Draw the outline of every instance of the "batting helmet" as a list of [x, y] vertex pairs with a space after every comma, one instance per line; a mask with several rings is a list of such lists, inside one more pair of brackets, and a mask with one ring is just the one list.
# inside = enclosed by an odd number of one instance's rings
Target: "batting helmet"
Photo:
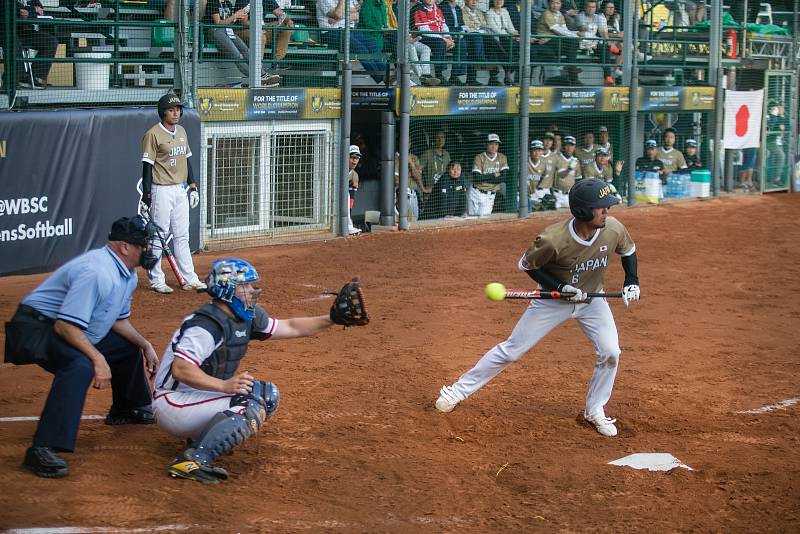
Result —
[[179, 97], [173, 93], [167, 93], [159, 99], [158, 104], [158, 112], [159, 116], [163, 121], [165, 114], [166, 110], [176, 107], [180, 107], [181, 117], [183, 110], [183, 105]]
[[235, 295], [236, 286], [258, 282], [260, 278], [255, 268], [246, 261], [238, 258], [227, 258], [225, 259], [217, 260], [212, 264], [210, 272], [206, 280], [207, 292], [214, 298], [227, 303], [236, 316], [242, 320], [250, 320], [254, 317], [255, 303], [245, 303]]
[[613, 194], [611, 186], [604, 181], [591, 178], [587, 178], [579, 181], [572, 187], [569, 193], [569, 199], [570, 211], [578, 220], [585, 221], [590, 221], [594, 217], [592, 210], [595, 208], [608, 208], [620, 202], [619, 198]]

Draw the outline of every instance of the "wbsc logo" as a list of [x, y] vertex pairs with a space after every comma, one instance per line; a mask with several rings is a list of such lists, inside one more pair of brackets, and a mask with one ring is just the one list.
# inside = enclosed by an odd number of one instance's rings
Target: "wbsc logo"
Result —
[[48, 212], [48, 196], [21, 198], [11, 199], [0, 199], [0, 216], [7, 215], [17, 215], [43, 213]]

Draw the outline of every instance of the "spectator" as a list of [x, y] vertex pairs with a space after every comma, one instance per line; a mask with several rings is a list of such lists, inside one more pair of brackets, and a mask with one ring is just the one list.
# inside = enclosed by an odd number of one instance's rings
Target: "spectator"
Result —
[[767, 118], [767, 161], [766, 178], [771, 178], [771, 182], [773, 186], [786, 186], [786, 160], [785, 143], [784, 139], [788, 132], [789, 128], [789, 123], [785, 116], [785, 108], [783, 104], [777, 101], [771, 101], [769, 104], [769, 114]]
[[539, 19], [545, 10], [546, 11], [548, 8], [548, 0], [534, 0], [532, 6], [532, 21], [534, 24], [530, 25], [532, 29], [536, 27], [535, 24]]
[[564, 137], [564, 143], [562, 151], [557, 155], [555, 167], [555, 171], [554, 188], [558, 190], [563, 194], [567, 194], [576, 181], [582, 179], [580, 161], [574, 155], [576, 147], [576, 141], [575, 137], [569, 135]]
[[688, 139], [685, 143], [684, 157], [687, 164], [687, 168], [689, 171], [701, 169], [705, 169], [706, 167], [702, 162], [698, 154], [698, 144], [696, 140], [692, 139]]
[[[596, 178], [607, 182], [612, 183], [614, 179], [620, 176], [624, 165], [624, 161], [620, 160], [614, 163], [613, 170], [609, 160], [609, 155], [605, 148], [597, 147], [594, 160], [590, 165], [586, 166], [582, 169], [582, 178]], [[616, 188], [612, 191], [616, 194]]]
[[436, 132], [434, 147], [427, 149], [423, 154], [420, 162], [423, 172], [423, 183], [426, 188], [430, 188], [437, 184], [440, 178], [444, 176], [451, 160], [451, 156], [445, 148], [447, 141], [447, 133], [443, 129]]
[[374, 30], [372, 31], [364, 31], [363, 36], [366, 41], [372, 41], [374, 49], [380, 52], [384, 50], [384, 33], [388, 29], [386, 3], [382, 0], [362, 0], [357, 27], [363, 30]]
[[[420, 162], [416, 155], [409, 153], [408, 160], [408, 183], [407, 194], [409, 207], [409, 211], [407, 215], [410, 221], [419, 220], [421, 209], [420, 203], [422, 199], [423, 193], [430, 193], [433, 189], [424, 185], [422, 173], [422, 167]], [[400, 163], [400, 154], [396, 152], [395, 159], [395, 171], [396, 205], [400, 203], [397, 202], [397, 193], [399, 192], [400, 178], [400, 173], [399, 169]]]
[[154, 423], [151, 407], [152, 398], [142, 362], [143, 355], [151, 377], [158, 365], [158, 358], [152, 346], [131, 324], [131, 297], [137, 286], [137, 265], [149, 269], [158, 259], [149, 247], [152, 229], [140, 216], [131, 218], [121, 218], [113, 223], [106, 246], [84, 253], [63, 265], [23, 299], [11, 321], [6, 324], [6, 359], [16, 364], [35, 363], [55, 375], [31, 445], [26, 451], [23, 466], [39, 477], [54, 478], [67, 476], [70, 471], [67, 464], [56, 452], [74, 452], [86, 394], [90, 385], [97, 389], [112, 388], [112, 406], [106, 418], [106, 425]]
[[598, 132], [599, 138], [599, 142], [597, 146], [605, 149], [608, 154], [609, 158], [609, 162], [613, 162], [613, 148], [610, 141], [608, 128], [605, 126], [600, 126]]
[[596, 37], [600, 37], [607, 39], [609, 36], [605, 18], [597, 12], [597, 0], [586, 0], [583, 12], [579, 13], [576, 20], [579, 28], [588, 39], [581, 40], [580, 48], [597, 57], [602, 65], [605, 85], [610, 86], [616, 85], [615, 83], [610, 65], [609, 48], [606, 41], [601, 41], [591, 38]]
[[[532, 49], [532, 58], [538, 61], [542, 61], [560, 63], [562, 55], [566, 57], [566, 61], [571, 64], [575, 63], [578, 45], [578, 33], [567, 28], [566, 20], [561, 12], [561, 0], [549, 0], [548, 10], [544, 12], [537, 23], [536, 34], [540, 35], [559, 37], [555, 40], [551, 37], [541, 37], [536, 39]], [[569, 83], [573, 85], [580, 85], [578, 78], [579, 69], [573, 65], [569, 65], [565, 69]]]
[[[316, 13], [318, 25], [321, 31], [320, 38], [323, 43], [330, 47], [341, 50], [342, 40], [342, 30], [345, 25], [345, 0], [316, 0]], [[350, 31], [350, 49], [352, 53], [360, 55], [374, 55], [380, 53], [381, 49], [364, 32]], [[366, 59], [361, 62], [365, 69], [377, 84], [381, 84], [384, 80], [385, 64]], [[356, 27], [360, 17], [360, 5], [358, 0], [349, 0], [349, 19], [348, 24], [350, 28]]]
[[665, 178], [680, 169], [685, 169], [687, 165], [683, 155], [680, 151], [673, 148], [676, 140], [676, 133], [674, 128], [666, 128], [662, 136], [662, 147], [658, 149], [657, 157], [664, 163]]
[[646, 142], [645, 147], [645, 155], [637, 159], [635, 163], [635, 167], [636, 171], [647, 172], [654, 172], [658, 174], [662, 181], [662, 183], [666, 183], [666, 173], [663, 162], [657, 157], [658, 153], [658, 145], [657, 141], [651, 139]]
[[605, 20], [609, 39], [612, 39], [607, 44], [609, 51], [615, 58], [616, 67], [614, 71], [615, 83], [621, 82], [623, 58], [623, 43], [624, 33], [622, 29], [622, 19], [617, 11], [613, 0], [608, 0], [603, 2], [602, 14]]
[[[409, 62], [411, 71], [411, 85], [414, 86], [422, 84], [431, 86], [439, 85], [441, 81], [437, 78], [431, 76], [432, 68], [430, 63], [431, 55], [431, 51], [429, 47], [420, 42], [418, 35], [413, 32], [409, 34], [408, 47], [406, 47], [407, 53], [407, 61]], [[384, 52], [394, 55], [396, 51], [398, 31], [398, 24], [397, 17], [392, 7], [396, 5], [396, 0], [386, 0], [387, 25], [389, 32], [385, 35]], [[388, 85], [395, 85], [394, 79]]]
[[[217, 27], [210, 30], [210, 39], [224, 57], [235, 60], [235, 65], [246, 79], [249, 79], [249, 48], [240, 37], [236, 35], [233, 28], [227, 27]], [[206, 22], [218, 26], [224, 26], [241, 23], [248, 19], [249, 6], [234, 11], [236, 0], [209, 0]], [[280, 83], [280, 76], [270, 74], [262, 67], [262, 87], [277, 87]]]
[[591, 165], [595, 162], [595, 153], [598, 147], [594, 143], [594, 134], [590, 131], [586, 131], [583, 136], [583, 145], [575, 150], [575, 155], [578, 159], [582, 169]]
[[[17, 49], [32, 49], [37, 51], [36, 59], [48, 60], [54, 58], [58, 44], [56, 37], [42, 29], [39, 24], [17, 23]], [[48, 85], [47, 81], [52, 63], [48, 61], [35, 61], [27, 62], [25, 57], [20, 52], [17, 64], [17, 78], [21, 87], [26, 88], [39, 88], [43, 89]], [[45, 16], [43, 7], [40, 0], [16, 0], [17, 19], [35, 19]], [[25, 65], [30, 65], [33, 75], [33, 83], [25, 69]]]
[[446, 23], [442, 12], [433, 0], [423, 0], [424, 4], [413, 12], [414, 25], [420, 34], [420, 41], [431, 49], [431, 57], [434, 63], [435, 77], [444, 81], [443, 72], [446, 66], [444, 63], [446, 51], [455, 48], [455, 42], [448, 33], [449, 29]]
[[351, 212], [355, 202], [355, 195], [358, 190], [359, 184], [359, 176], [356, 168], [358, 165], [361, 158], [361, 151], [357, 145], [351, 145], [349, 149], [349, 164], [348, 183], [349, 205], [348, 219], [349, 235], [357, 234], [361, 232], [361, 229], [354, 227], [352, 219]]
[[466, 51], [466, 59], [470, 62], [467, 66], [467, 74], [466, 85], [478, 85], [477, 76], [477, 67], [474, 62], [486, 62], [484, 43], [484, 35], [487, 30], [487, 22], [484, 13], [477, 9], [477, 0], [465, 0], [465, 6], [463, 10], [464, 22], [464, 31], [470, 33], [463, 39], [463, 45]]
[[[441, 1], [440, 8], [444, 16], [445, 23], [450, 31], [455, 32], [465, 32], [465, 25], [462, 7], [454, 0]], [[453, 35], [452, 37], [455, 43], [454, 54], [454, 62], [451, 67], [450, 80], [451, 83], [461, 85], [456, 78], [465, 74], [466, 70], [466, 66], [463, 60], [466, 59], [467, 53], [464, 44], [463, 35]]]
[[446, 172], [433, 187], [431, 198], [430, 206], [426, 206], [425, 212], [427, 217], [440, 217], [451, 216], [462, 217], [467, 216], [467, 210], [466, 197], [467, 185], [465, 181], [462, 177], [462, 167], [460, 162], [456, 161], [452, 161], [448, 163]]
[[502, 64], [505, 78], [500, 75], [499, 70], [496, 75], [496, 85], [513, 85], [513, 75], [517, 70], [519, 59], [518, 32], [514, 27], [508, 12], [504, 6], [506, 0], [493, 0], [493, 6], [486, 14], [487, 31], [492, 35], [489, 40], [490, 46], [488, 51], [492, 60]]
[[752, 179], [754, 169], [756, 165], [758, 152], [758, 148], [754, 147], [752, 148], [747, 148], [742, 150], [742, 163], [738, 175], [739, 187], [746, 193], [755, 189]]
[[[262, 32], [264, 52], [262, 55], [266, 55], [266, 49], [271, 49], [274, 60], [280, 61], [284, 58], [288, 51], [288, 45], [293, 32], [290, 30], [277, 30], [267, 29]], [[294, 27], [294, 22], [283, 10], [275, 0], [263, 0], [264, 13], [271, 13], [275, 16], [276, 20], [264, 24], [265, 27], [280, 28], [278, 27], [290, 28]], [[236, 8], [243, 8], [246, 12], [248, 16], [240, 21], [246, 27], [236, 32], [249, 45], [249, 24], [250, 0], [238, 0]]]
[[577, 21], [577, 17], [579, 13], [578, 5], [575, 0], [562, 0], [560, 12], [564, 15], [567, 27], [571, 30], [576, 31], [580, 30]]
[[[475, 156], [472, 171], [472, 187], [467, 193], [472, 197], [474, 206], [483, 204], [489, 207], [489, 214], [494, 204], [496, 194], [505, 195], [505, 181], [509, 168], [507, 157], [499, 152], [500, 138], [496, 133], [490, 133], [487, 137], [486, 150]], [[482, 214], [471, 211], [469, 215], [478, 215]], [[482, 195], [488, 197], [490, 201], [480, 197]]]

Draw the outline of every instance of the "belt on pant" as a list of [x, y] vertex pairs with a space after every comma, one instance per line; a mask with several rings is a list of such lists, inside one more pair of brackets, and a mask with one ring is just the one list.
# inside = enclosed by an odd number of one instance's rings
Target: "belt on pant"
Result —
[[28, 305], [20, 304], [18, 307], [18, 312], [22, 314], [40, 321], [44, 322], [53, 323], [54, 320], [46, 316], [34, 308]]

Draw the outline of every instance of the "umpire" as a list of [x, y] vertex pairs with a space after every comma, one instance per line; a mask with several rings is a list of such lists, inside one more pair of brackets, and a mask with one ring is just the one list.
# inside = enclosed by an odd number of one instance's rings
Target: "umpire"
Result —
[[140, 216], [118, 219], [113, 223], [106, 246], [87, 252], [65, 264], [23, 299], [11, 321], [6, 323], [5, 362], [20, 364], [35, 363], [55, 376], [31, 446], [26, 452], [23, 466], [38, 476], [52, 478], [67, 476], [69, 470], [67, 464], [56, 452], [72, 452], [75, 448], [85, 397], [90, 384], [97, 389], [112, 387], [112, 405], [105, 422], [110, 425], [154, 422], [151, 407], [152, 396], [141, 359], [143, 353], [151, 377], [158, 365], [158, 359], [151, 344], [130, 324], [131, 296], [137, 285], [136, 265], [149, 269], [157, 259], [151, 249], [151, 229]]

